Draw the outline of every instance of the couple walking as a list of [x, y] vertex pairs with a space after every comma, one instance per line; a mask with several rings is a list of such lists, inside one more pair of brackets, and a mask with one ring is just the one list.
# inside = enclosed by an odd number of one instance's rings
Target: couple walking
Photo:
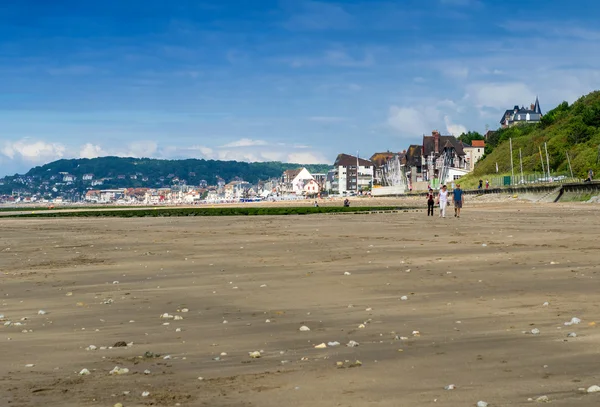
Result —
[[[452, 192], [455, 211], [455, 215], [454, 216], [459, 218], [462, 207], [463, 199], [463, 192], [458, 183]], [[446, 185], [443, 186], [439, 193], [437, 201], [438, 201], [440, 212], [439, 216], [445, 218], [446, 210], [448, 203], [449, 194]], [[434, 194], [432, 189], [430, 187], [428, 197], [428, 216], [433, 216], [434, 198]]]

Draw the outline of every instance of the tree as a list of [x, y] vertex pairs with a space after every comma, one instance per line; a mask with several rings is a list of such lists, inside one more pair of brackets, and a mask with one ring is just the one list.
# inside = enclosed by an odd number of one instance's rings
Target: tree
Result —
[[484, 136], [477, 132], [471, 131], [469, 131], [469, 132], [461, 134], [458, 138], [458, 140], [466, 144], [471, 145], [473, 140], [485, 140]]

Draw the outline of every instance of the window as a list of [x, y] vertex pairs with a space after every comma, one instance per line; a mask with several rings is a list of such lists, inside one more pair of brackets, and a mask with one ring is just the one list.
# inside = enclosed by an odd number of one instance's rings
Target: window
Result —
[[479, 148], [477, 151], [478, 153], [481, 152]]
[[461, 178], [461, 175], [454, 175], [453, 178], [455, 180], [457, 180]]

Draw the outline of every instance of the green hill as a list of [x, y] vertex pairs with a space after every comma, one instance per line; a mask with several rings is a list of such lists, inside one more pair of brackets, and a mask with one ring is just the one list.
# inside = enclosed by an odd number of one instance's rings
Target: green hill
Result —
[[567, 152], [570, 159], [574, 177], [585, 178], [589, 169], [593, 170], [596, 174], [600, 173], [600, 91], [595, 91], [577, 100], [570, 106], [566, 101], [545, 114], [539, 124], [521, 125], [499, 130], [486, 141], [485, 157], [478, 161], [473, 172], [460, 181], [467, 186], [473, 186], [478, 179], [496, 175], [496, 162], [498, 166], [498, 174], [511, 174], [511, 165], [509, 139], [512, 138], [515, 175], [520, 174], [519, 155], [521, 148], [524, 173], [542, 173], [542, 164], [539, 151], [540, 146], [544, 154], [544, 166], [546, 166], [544, 143], [547, 143], [551, 174], [560, 173], [566, 174], [570, 173], [568, 165]]
[[155, 180], [161, 177], [167, 177], [171, 174], [180, 179], [188, 180], [190, 184], [194, 184], [193, 180], [205, 180], [212, 184], [216, 183], [215, 178], [219, 177], [228, 182], [237, 177], [252, 183], [274, 177], [280, 177], [283, 171], [300, 167], [305, 167], [311, 172], [327, 172], [330, 167], [329, 165], [306, 165], [276, 162], [258, 162], [254, 163], [197, 159], [171, 160], [140, 158], [105, 157], [90, 159], [62, 159], [29, 170], [25, 175], [42, 177], [62, 172], [66, 172], [79, 178], [86, 174], [93, 174], [96, 179], [100, 178], [117, 177], [121, 175], [129, 176], [135, 174], [139, 174]]
[[[263, 180], [280, 177], [285, 170], [305, 167], [312, 173], [326, 173], [331, 167], [326, 164], [304, 165], [291, 163], [271, 162], [250, 163], [244, 162], [195, 159], [169, 160], [142, 158], [102, 157], [91, 159], [63, 159], [33, 168], [23, 175], [8, 176], [0, 180], [0, 195], [17, 191], [29, 193], [49, 192], [53, 187], [61, 192], [80, 193], [91, 187], [89, 181], [85, 183], [82, 177], [86, 174], [92, 174], [94, 180], [105, 179], [101, 188], [144, 187], [155, 187], [168, 186], [176, 182], [185, 182], [189, 185], [199, 185], [203, 179], [210, 185], [216, 185], [218, 177], [228, 182], [238, 178], [253, 183]], [[61, 184], [65, 173], [75, 176], [75, 180], [67, 185]]]

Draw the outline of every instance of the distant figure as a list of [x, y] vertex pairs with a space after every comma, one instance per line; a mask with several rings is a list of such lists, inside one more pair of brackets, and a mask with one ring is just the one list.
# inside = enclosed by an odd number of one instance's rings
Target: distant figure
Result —
[[455, 189], [453, 189], [453, 198], [455, 213], [454, 217], [460, 218], [460, 213], [463, 203], [463, 191], [460, 187], [460, 184], [457, 184]]
[[483, 186], [483, 180], [479, 179], [481, 180], [479, 180], [478, 189], [481, 190]]
[[350, 207], [350, 202], [348, 198], [346, 198], [343, 203], [344, 207]]
[[314, 207], [319, 207], [319, 205], [317, 201], [314, 202]]
[[439, 199], [438, 197], [439, 202], [440, 212], [439, 216], [443, 218], [445, 218], [446, 209], [448, 201], [448, 191], [446, 185], [443, 185], [442, 188], [439, 193]]
[[594, 174], [594, 173], [592, 169], [589, 169], [588, 174], [588, 178], [584, 181], [587, 182], [592, 182]]
[[489, 182], [490, 181], [486, 180], [486, 186], [485, 187], [487, 191], [489, 188]]
[[434, 194], [432, 189], [430, 187], [429, 190], [427, 197], [427, 201], [428, 209], [427, 216], [433, 216], [434, 214]]

